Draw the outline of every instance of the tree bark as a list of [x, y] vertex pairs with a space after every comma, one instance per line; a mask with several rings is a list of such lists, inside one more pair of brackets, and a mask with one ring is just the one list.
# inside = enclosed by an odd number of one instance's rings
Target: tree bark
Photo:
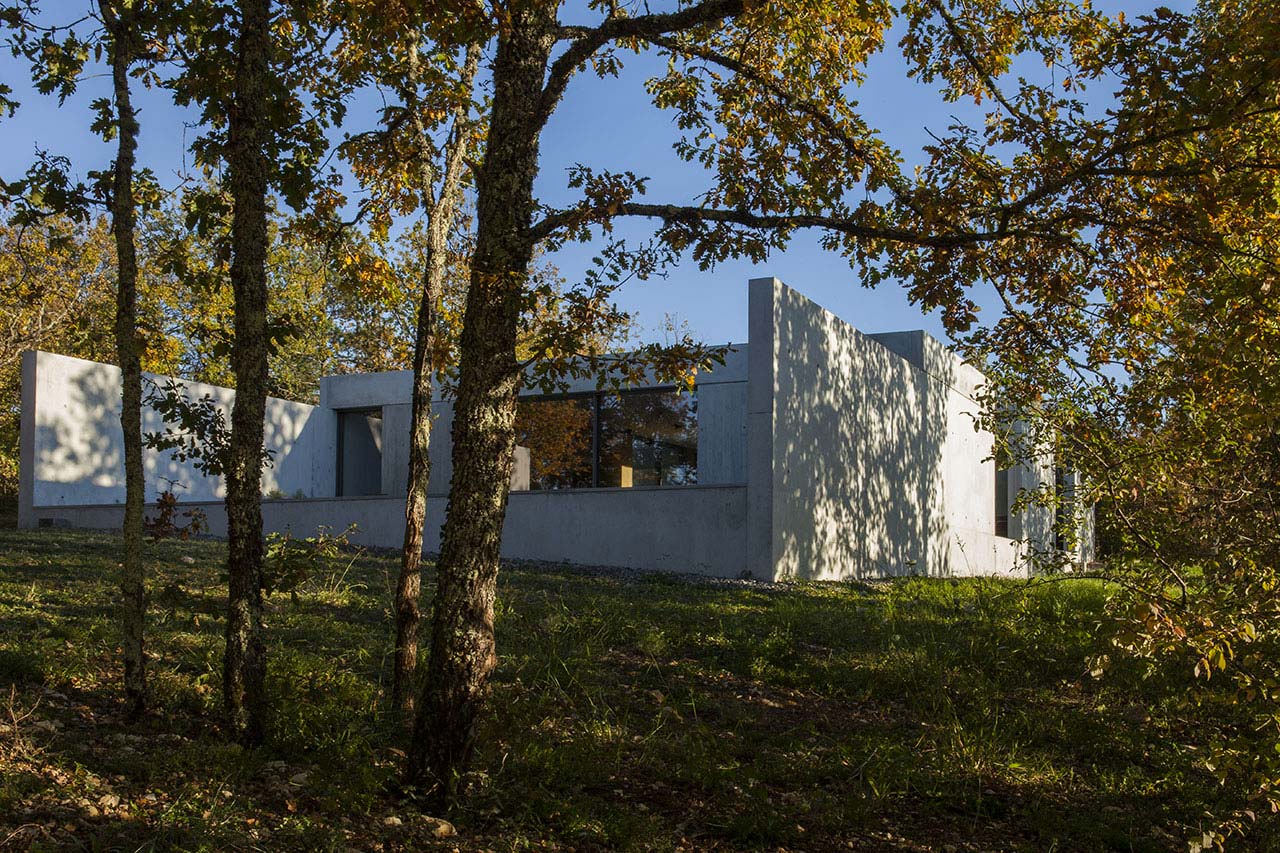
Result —
[[[448, 238], [461, 200], [462, 175], [468, 150], [469, 128], [465, 125], [470, 106], [462, 105], [455, 111], [453, 131], [447, 147], [439, 197], [432, 201], [428, 213], [428, 231], [421, 296], [416, 325], [413, 370], [410, 452], [402, 561], [396, 589], [396, 637], [392, 699], [393, 706], [405, 720], [411, 720], [414, 707], [413, 678], [416, 668], [420, 611], [420, 580], [430, 463], [433, 331], [436, 324], [435, 310], [442, 293], [447, 267]], [[463, 81], [466, 90], [470, 92], [478, 64], [479, 45], [468, 48]], [[430, 157], [432, 148], [420, 115], [415, 108], [414, 125], [421, 156]], [[422, 189], [429, 197], [434, 193], [432, 166], [425, 163], [421, 169]], [[416, 65], [416, 46], [411, 61]]]
[[226, 463], [229, 585], [224, 664], [224, 702], [228, 721], [238, 741], [249, 748], [260, 743], [264, 734], [266, 653], [262, 635], [262, 599], [263, 529], [260, 503], [264, 413], [268, 374], [266, 254], [268, 249], [267, 206], [269, 164], [263, 152], [267, 134], [268, 78], [271, 48], [269, 0], [240, 0], [241, 24], [236, 51], [237, 61], [228, 127], [227, 182], [233, 199], [231, 278], [234, 296], [234, 339], [231, 358], [237, 384], [230, 442]]
[[493, 630], [494, 605], [501, 533], [508, 495], [514, 442], [515, 401], [521, 378], [515, 351], [523, 291], [535, 246], [528, 230], [535, 210], [533, 188], [537, 171], [540, 128], [539, 105], [556, 22], [554, 4], [519, 4], [501, 31], [493, 67], [494, 90], [487, 149], [477, 180], [477, 238], [464, 317], [458, 390], [452, 431], [454, 469], [438, 566], [430, 661], [411, 740], [407, 773], [410, 784], [428, 791], [439, 805], [449, 802], [474, 749], [475, 722], [496, 661]]
[[137, 10], [115, 10], [107, 0], [100, 0], [99, 8], [108, 30], [118, 146], [114, 165], [111, 203], [112, 223], [117, 259], [117, 290], [115, 332], [117, 356], [122, 373], [122, 424], [126, 493], [123, 530], [124, 557], [120, 575], [122, 639], [126, 714], [135, 718], [145, 710], [146, 674], [144, 651], [145, 613], [145, 568], [143, 560], [145, 474], [143, 469], [141, 416], [142, 390], [140, 343], [137, 332], [137, 266], [135, 242], [136, 217], [133, 190], [134, 168], [139, 127], [132, 103], [128, 76], [136, 35], [132, 30]]

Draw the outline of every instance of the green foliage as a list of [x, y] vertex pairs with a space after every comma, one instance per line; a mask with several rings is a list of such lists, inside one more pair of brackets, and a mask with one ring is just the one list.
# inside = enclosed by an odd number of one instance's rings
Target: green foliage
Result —
[[[270, 103], [263, 105], [270, 123], [265, 132], [263, 153], [269, 170], [267, 177], [270, 189], [294, 211], [304, 210], [328, 179], [324, 156], [330, 147], [325, 133], [343, 120], [353, 79], [344, 74], [329, 42], [339, 22], [329, 14], [340, 11], [326, 2], [297, 5], [289, 16], [273, 16], [271, 60], [263, 71]], [[230, 116], [234, 109], [233, 76], [241, 11], [234, 2], [195, 3], [182, 9], [185, 14], [168, 33], [183, 60], [163, 82], [178, 105], [193, 108], [199, 113], [201, 134], [191, 146], [197, 166], [209, 174], [220, 174], [233, 143], [228, 137]]]
[[[1217, 829], [1199, 816], [1223, 803], [1217, 780], [1187, 757], [1210, 747], [1220, 709], [1184, 701], [1194, 676], [1175, 662], [1118, 656], [1099, 626], [1117, 587], [1090, 580], [1011, 581], [912, 579], [873, 584], [721, 585], [660, 576], [626, 579], [537, 564], [510, 564], [497, 601], [499, 642], [504, 650], [465, 803], [448, 816], [461, 834], [444, 842], [468, 851], [529, 846], [623, 849], [795, 849], [964, 848], [978, 838], [986, 849], [1186, 851], [1184, 839]], [[316, 560], [293, 600], [273, 600], [265, 639], [275, 649], [267, 682], [275, 710], [265, 748], [246, 754], [218, 736], [225, 546], [215, 541], [149, 543], [154, 717], [140, 736], [113, 715], [115, 630], [108, 603], [116, 541], [108, 535], [70, 531], [0, 532], [0, 649], [38, 667], [43, 683], [18, 679], [15, 707], [37, 709], [21, 730], [39, 755], [9, 763], [0, 782], [0, 828], [52, 823], [53, 839], [132, 847], [157, 838], [174, 847], [321, 846], [339, 834], [350, 847], [421, 848], [436, 843], [411, 805], [387, 792], [398, 773], [402, 731], [385, 712], [395, 556], [343, 552]], [[1280, 839], [1276, 818], [1260, 810], [1252, 849], [1268, 849]], [[1089, 660], [1110, 651], [1114, 660], [1105, 678], [1088, 674]], [[81, 798], [104, 813], [86, 818]], [[109, 793], [120, 806], [98, 804]]]
[[[185, 384], [169, 378], [162, 386], [150, 381], [143, 403], [161, 415], [167, 425], [162, 432], [144, 433], [144, 446], [152, 450], [169, 451], [177, 462], [191, 461], [194, 468], [208, 476], [220, 476], [225, 472], [230, 436], [230, 430], [223, 410], [208, 393], [194, 400], [189, 397]], [[270, 464], [272, 451], [263, 449], [263, 464]]]
[[[279, 592], [288, 593], [296, 601], [299, 588], [309, 582], [317, 581], [320, 567], [330, 564], [350, 548], [349, 538], [358, 530], [353, 523], [343, 532], [335, 534], [322, 526], [314, 536], [298, 539], [290, 533], [271, 532], [266, 536], [266, 549], [262, 577], [262, 587], [264, 596]], [[334, 589], [341, 586], [347, 574], [362, 552], [355, 549], [341, 574], [328, 580], [328, 587]]]
[[[368, 244], [359, 234], [352, 234], [335, 245], [317, 238], [303, 220], [288, 217], [273, 207], [270, 224], [271, 246], [267, 259], [270, 395], [288, 399], [314, 401], [320, 376], [346, 372], [403, 369], [409, 365], [413, 323], [413, 268], [398, 269], [383, 288], [371, 288], [362, 279], [367, 271], [345, 262], [344, 257]], [[226, 387], [234, 384], [229, 355], [233, 338], [234, 320], [229, 271], [229, 203], [221, 186], [212, 183], [187, 189], [179, 204], [164, 208], [146, 220], [144, 246], [158, 272], [151, 283], [165, 306], [166, 321], [180, 342], [177, 374]], [[407, 235], [395, 244], [396, 251], [409, 251]]]
[[1087, 473], [1083, 499], [1098, 502], [1104, 547], [1097, 572], [1118, 582], [1105, 621], [1112, 646], [1094, 662], [1100, 676], [1125, 666], [1184, 673], [1179, 702], [1202, 715], [1201, 743], [1188, 751], [1221, 788], [1211, 822], [1189, 839], [1194, 848], [1251, 844], [1252, 827], [1280, 807], [1280, 635], [1275, 589], [1280, 581], [1280, 442], [1277, 438], [1280, 386], [1277, 236], [1280, 230], [1280, 187], [1275, 169], [1256, 156], [1280, 143], [1276, 79], [1264, 57], [1280, 32], [1269, 5], [1245, 1], [1201, 6], [1188, 15], [1163, 9], [1132, 22], [1116, 21], [1101, 35], [1089, 60], [1095, 70], [1124, 57], [1120, 103], [1113, 120], [1136, 140], [1096, 195], [1063, 208], [1064, 220], [1083, 224], [1104, 211], [1092, 255], [1062, 245], [1051, 278], [1015, 282], [1012, 257], [990, 267], [1007, 300], [1005, 315], [967, 339], [974, 358], [988, 363], [993, 423], [1023, 416], [1032, 427], [1015, 457], [1032, 447], [1048, 448]]

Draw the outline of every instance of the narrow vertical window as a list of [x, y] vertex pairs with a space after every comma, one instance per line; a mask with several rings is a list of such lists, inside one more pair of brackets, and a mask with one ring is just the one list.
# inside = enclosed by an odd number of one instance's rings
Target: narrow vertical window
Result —
[[1001, 468], [996, 465], [995, 470], [995, 517], [994, 532], [996, 536], [1009, 537], [1009, 475], [1010, 471], [1006, 468]]

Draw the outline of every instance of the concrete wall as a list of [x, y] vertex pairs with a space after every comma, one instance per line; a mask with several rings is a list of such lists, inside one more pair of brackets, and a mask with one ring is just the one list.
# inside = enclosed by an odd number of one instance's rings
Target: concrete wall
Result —
[[[694, 487], [528, 491], [528, 454], [516, 460], [502, 550], [505, 556], [734, 576], [830, 579], [915, 574], [945, 576], [1020, 571], [1020, 544], [995, 534], [995, 475], [990, 436], [973, 427], [980, 374], [922, 331], [866, 335], [772, 278], [750, 282], [749, 345], [735, 345], [723, 366], [698, 375], [699, 485]], [[272, 399], [267, 406], [268, 445], [276, 450], [276, 466], [264, 473], [264, 491], [302, 492], [308, 499], [264, 501], [266, 528], [310, 535], [319, 526], [360, 525], [357, 541], [380, 547], [400, 547], [408, 462], [411, 374], [401, 372], [323, 378], [318, 408]], [[82, 526], [118, 527], [123, 490], [119, 422], [119, 371], [112, 367], [40, 353], [24, 359], [21, 523], [60, 518]], [[336, 498], [338, 412], [382, 410], [381, 496]], [[436, 387], [432, 405], [433, 423], [426, 548], [436, 550], [452, 471], [452, 402]], [[181, 499], [202, 501], [215, 534], [225, 530], [221, 480], [205, 478], [163, 454], [148, 453], [148, 500], [153, 500], [164, 476], [182, 481]], [[1012, 537], [1049, 545], [1052, 509], [1009, 518]], [[1010, 472], [1011, 495], [1053, 479], [1052, 463], [1046, 462]], [[189, 383], [193, 395], [208, 394], [229, 412], [233, 391]], [[572, 381], [567, 392], [596, 390], [594, 378]], [[161, 429], [157, 415], [146, 412], [145, 430]]]
[[747, 462], [747, 420], [749, 344], [734, 344], [726, 357], [725, 364], [699, 374], [696, 389], [698, 401], [698, 483], [703, 484], [746, 484], [748, 479]]
[[698, 429], [698, 483], [703, 484], [745, 484], [747, 480], [747, 383], [743, 381], [717, 383], [709, 382], [697, 385]]
[[409, 404], [412, 397], [412, 371], [393, 371], [376, 373], [330, 376], [320, 379], [320, 407], [338, 410], [359, 410], [394, 404]]
[[[572, 491], [513, 492], [509, 502], [502, 547], [504, 557], [735, 577], [745, 564], [745, 486], [677, 488], [650, 487]], [[352, 541], [365, 546], [399, 549], [403, 540], [404, 498], [398, 497], [265, 500], [262, 506], [265, 531], [289, 531], [300, 537], [313, 535], [320, 526], [339, 532], [352, 522], [359, 527]], [[45, 522], [103, 529], [119, 529], [124, 513], [119, 504], [77, 507], [36, 507], [31, 514], [31, 526]], [[437, 552], [446, 503], [440, 499], [428, 500], [424, 550]], [[205, 511], [212, 536], [226, 536], [225, 508], [221, 502], [192, 503]]]
[[872, 338], [773, 279], [756, 279], [750, 284], [748, 561], [756, 577], [830, 579], [917, 574], [937, 576], [1014, 572], [1018, 548], [1012, 540], [994, 536], [994, 472], [990, 436], [974, 430], [970, 395], [981, 377], [921, 331]]
[[[115, 366], [41, 352], [26, 352], [23, 359], [22, 452], [20, 524], [32, 507], [121, 503], [124, 499], [123, 440], [120, 423], [121, 373]], [[336, 419], [331, 411], [295, 402], [267, 398], [265, 445], [274, 452], [272, 464], [262, 472], [264, 494], [276, 490], [289, 495], [320, 496], [333, 495], [336, 451]], [[176, 462], [170, 452], [144, 451], [147, 501], [170, 487], [183, 501], [218, 500], [225, 494], [222, 478], [204, 476], [189, 463]], [[224, 411], [229, 422], [235, 392], [216, 386], [190, 382], [183, 384], [192, 400], [207, 395]], [[144, 406], [143, 432], [161, 432], [165, 425], [157, 413]], [[146, 379], [161, 385], [169, 378], [147, 374]]]
[[[745, 566], [745, 356], [731, 353], [730, 360], [700, 391], [700, 415], [709, 425], [704, 437], [700, 424], [700, 451], [708, 459], [705, 477], [717, 485], [671, 488], [596, 489], [575, 491], [528, 491], [528, 454], [518, 450], [504, 534], [503, 556], [737, 577]], [[269, 399], [267, 421], [268, 446], [276, 450], [275, 467], [264, 471], [264, 493], [276, 489], [290, 497], [263, 501], [264, 529], [310, 536], [320, 527], [341, 530], [354, 523], [358, 528], [353, 541], [369, 546], [393, 548], [401, 546], [408, 457], [411, 378], [406, 372], [324, 378], [319, 407]], [[30, 353], [24, 362], [22, 446], [25, 505], [20, 522], [25, 526], [52, 523], [114, 529], [122, 524], [123, 456], [120, 426], [120, 373], [115, 367], [43, 353]], [[336, 498], [338, 412], [382, 409], [382, 496]], [[206, 514], [212, 536], [226, 535], [223, 480], [207, 477], [161, 453], [147, 452], [148, 503], [166, 486], [159, 476], [178, 479], [186, 486], [177, 492], [185, 507], [199, 507]], [[451, 402], [438, 393], [433, 406], [432, 475], [425, 541], [427, 551], [437, 550], [451, 471]], [[186, 382], [190, 396], [210, 395], [229, 415], [233, 390]], [[144, 410], [144, 431], [164, 428], [155, 412]], [[306, 499], [291, 497], [301, 488]]]
[[[1020, 462], [1009, 470], [1009, 499], [1012, 506], [1021, 500], [1025, 505], [1021, 512], [1009, 514], [1009, 536], [1025, 543], [1029, 553], [1052, 562], [1057, 556], [1054, 552], [1056, 538], [1054, 529], [1056, 513], [1053, 507], [1027, 502], [1026, 496], [1044, 492], [1051, 488], [1055, 480], [1055, 460], [1051, 449], [1046, 447], [1036, 452], [1034, 459]], [[1014, 430], [1025, 433], [1025, 423], [1014, 424]], [[1088, 533], [1091, 541], [1092, 530]], [[1022, 444], [1026, 439], [1019, 439]]]
[[995, 462], [992, 456], [994, 437], [990, 432], [977, 429], [980, 406], [975, 399], [985, 379], [979, 370], [966, 363], [939, 341], [922, 331], [910, 333], [919, 340], [920, 362], [910, 362], [928, 378], [930, 401], [943, 400], [945, 432], [941, 455], [941, 465], [933, 474], [934, 486], [942, 495], [940, 510], [946, 524], [946, 573], [957, 576], [1021, 573], [1027, 569], [1019, 560], [1026, 550], [1011, 542], [1012, 538], [995, 536]]

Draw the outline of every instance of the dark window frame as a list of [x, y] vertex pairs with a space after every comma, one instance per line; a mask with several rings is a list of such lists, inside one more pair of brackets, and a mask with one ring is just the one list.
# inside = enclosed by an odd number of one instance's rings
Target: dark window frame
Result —
[[996, 471], [994, 535], [1010, 539], [1010, 517], [1009, 506], [1011, 502], [1010, 475], [1012, 468], [1000, 468], [997, 464]]
[[[526, 491], [582, 491], [596, 489], [613, 489], [622, 487], [600, 485], [601, 403], [605, 396], [623, 396], [656, 393], [680, 393], [694, 398], [696, 414], [697, 386], [690, 390], [678, 385], [666, 385], [610, 390], [577, 391], [558, 394], [541, 394], [519, 395], [516, 404], [567, 400], [572, 399], [590, 399], [591, 429], [591, 485], [587, 486], [552, 489], [529, 489]], [[662, 485], [655, 488], [683, 488], [696, 487], [697, 483], [682, 485]]]

